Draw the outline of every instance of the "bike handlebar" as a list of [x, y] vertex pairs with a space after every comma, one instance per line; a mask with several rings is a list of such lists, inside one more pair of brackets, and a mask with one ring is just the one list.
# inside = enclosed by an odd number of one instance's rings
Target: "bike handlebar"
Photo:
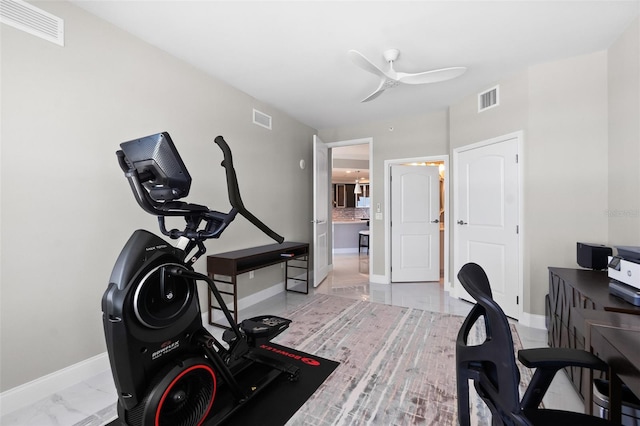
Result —
[[237, 178], [233, 164], [233, 160], [231, 151], [226, 142], [222, 136], [217, 136], [214, 141], [219, 146], [223, 153], [223, 160], [221, 164], [225, 169], [227, 182], [229, 200], [232, 207], [240, 214], [267, 235], [279, 243], [283, 242], [284, 238], [276, 233], [251, 213], [245, 208], [240, 195]]
[[[193, 241], [199, 242], [212, 238], [218, 238], [238, 213], [243, 216], [264, 233], [279, 243], [283, 242], [284, 238], [276, 233], [246, 209], [242, 201], [232, 158], [231, 150], [222, 136], [217, 136], [214, 141], [219, 146], [223, 153], [223, 160], [221, 165], [225, 168], [229, 200], [232, 208], [228, 213], [214, 211], [205, 206], [174, 201], [164, 202], [154, 200], [141, 184], [153, 177], [140, 175], [133, 165], [128, 163], [122, 150], [117, 152], [118, 161], [128, 180], [138, 204], [148, 213], [158, 216], [159, 226], [162, 233], [173, 238], [185, 237]], [[184, 216], [187, 221], [187, 228], [183, 231], [175, 229], [169, 231], [165, 228], [164, 221], [165, 216]], [[197, 229], [199, 223], [204, 220], [207, 224], [204, 230]]]

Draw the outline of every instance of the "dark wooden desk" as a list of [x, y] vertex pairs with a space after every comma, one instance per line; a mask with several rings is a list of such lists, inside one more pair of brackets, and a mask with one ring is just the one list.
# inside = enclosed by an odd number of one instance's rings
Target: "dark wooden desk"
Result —
[[[594, 333], [598, 330], [609, 328], [618, 329], [640, 330], [640, 316], [608, 311], [601, 311], [590, 309], [574, 309], [574, 321], [577, 332], [584, 336], [584, 349], [597, 355], [609, 346], [598, 340], [602, 336], [596, 336], [596, 346], [593, 345], [593, 339]], [[593, 411], [593, 391], [592, 387], [584, 387], [584, 395], [585, 411], [591, 414]], [[584, 384], [591, 384], [594, 377], [594, 372], [590, 370], [583, 370]], [[613, 405], [617, 404], [616, 395], [614, 395]], [[597, 373], [602, 378], [606, 378], [601, 373]], [[610, 371], [607, 376], [611, 376]]]
[[601, 325], [592, 325], [590, 336], [590, 344], [592, 351], [609, 365], [609, 404], [610, 408], [609, 415], [610, 420], [619, 424], [621, 420], [621, 404], [622, 382], [624, 382], [635, 395], [640, 397], [640, 329], [633, 330]]
[[[549, 267], [549, 294], [546, 301], [546, 310], [548, 334], [548, 344], [552, 347], [565, 347], [589, 350], [589, 346], [585, 344], [585, 337], [588, 332], [588, 325], [586, 320], [612, 324], [618, 321], [632, 321], [624, 319], [615, 320], [619, 315], [632, 317], [640, 315], [640, 308], [610, 294], [608, 286], [609, 281], [607, 271], [596, 271], [580, 269]], [[569, 368], [565, 370], [575, 388], [584, 400], [589, 399], [592, 391], [589, 370], [578, 368]]]
[[[280, 244], [273, 244], [216, 254], [207, 256], [207, 272], [209, 276], [216, 284], [220, 293], [233, 296], [233, 306], [229, 308], [233, 315], [236, 322], [238, 321], [237, 276], [252, 271], [285, 262], [285, 290], [300, 293], [308, 294], [309, 284], [309, 243], [284, 242]], [[212, 296], [208, 291], [209, 324], [225, 328], [229, 325], [214, 322], [213, 310], [221, 310]], [[289, 287], [290, 280], [296, 283], [303, 283], [305, 290], [301, 291]], [[299, 274], [290, 275], [289, 269], [303, 270], [304, 278]]]

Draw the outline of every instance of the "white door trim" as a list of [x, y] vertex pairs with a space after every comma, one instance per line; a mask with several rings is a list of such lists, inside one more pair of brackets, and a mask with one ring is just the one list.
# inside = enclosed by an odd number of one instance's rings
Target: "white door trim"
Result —
[[[371, 197], [370, 218], [370, 223], [374, 218], [372, 213], [373, 211], [373, 203], [375, 199], [373, 195], [374, 186], [373, 147], [373, 137], [365, 137], [367, 138], [362, 138], [332, 142], [327, 142], [326, 144], [330, 149], [333, 148], [355, 145], [368, 144], [369, 150], [369, 192]], [[368, 251], [369, 255], [369, 259], [372, 259], [375, 251], [375, 248], [373, 243], [374, 239], [374, 228], [371, 222], [369, 229], [370, 234], [369, 237], [369, 246]], [[331, 236], [331, 241], [333, 241], [332, 215], [329, 215], [329, 232]], [[369, 277], [372, 277], [373, 266], [373, 262], [369, 262]], [[333, 260], [333, 256], [332, 255], [330, 263], [332, 266]], [[330, 160], [332, 160], [332, 156], [330, 156]]]
[[[444, 235], [444, 290], [449, 292], [452, 288], [449, 278], [449, 227], [448, 218], [452, 216], [449, 213], [449, 155], [437, 155], [439, 156], [417, 157], [387, 160], [384, 161], [384, 221], [385, 243], [384, 247], [385, 267], [384, 283], [391, 284], [391, 236], [390, 215], [391, 211], [390, 188], [391, 164], [403, 164], [415, 162], [431, 162], [442, 161], [445, 167], [444, 174], [444, 206], [445, 212]], [[374, 218], [377, 211], [378, 204], [373, 201], [371, 206], [372, 212], [372, 218]]]
[[[330, 238], [331, 214], [329, 199], [330, 163], [329, 148], [321, 139], [318, 135], [313, 135], [313, 221], [313, 286], [316, 287], [320, 285], [327, 276], [330, 269], [330, 253], [328, 242]], [[324, 163], [320, 161], [323, 156]]]
[[[519, 194], [518, 207], [518, 221], [519, 225], [518, 252], [518, 294], [520, 302], [517, 309], [519, 314], [519, 318], [523, 318], [524, 308], [524, 241], [525, 237], [524, 216], [524, 164], [523, 160], [524, 132], [522, 130], [488, 139], [453, 149], [453, 163], [456, 168], [458, 161], [458, 155], [463, 152], [482, 147], [514, 139], [517, 139], [519, 172], [518, 187]], [[453, 288], [453, 296], [460, 297], [464, 290], [461, 286], [457, 286], [457, 288]], [[458, 207], [454, 203], [453, 210], [453, 215], [447, 216], [451, 222], [458, 214]], [[458, 192], [457, 182], [453, 182], [453, 188], [454, 194]], [[457, 275], [457, 270], [452, 272]], [[453, 250], [457, 249], [454, 244]]]

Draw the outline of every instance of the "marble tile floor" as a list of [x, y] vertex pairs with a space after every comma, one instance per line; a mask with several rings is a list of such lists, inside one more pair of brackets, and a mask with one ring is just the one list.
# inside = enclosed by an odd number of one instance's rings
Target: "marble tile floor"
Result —
[[[333, 269], [323, 283], [311, 292], [338, 296], [465, 316], [469, 311], [471, 304], [451, 297], [443, 291], [441, 282], [415, 283], [400, 283], [389, 285], [370, 283], [368, 278], [369, 258], [366, 254], [334, 254]], [[100, 426], [108, 423], [116, 417], [115, 407], [116, 393], [110, 371], [108, 370], [24, 408], [1, 416], [0, 425], [7, 426]], [[573, 389], [565, 374], [558, 374], [543, 402], [546, 407], [583, 412], [583, 403]], [[305, 301], [308, 296], [294, 293], [282, 293], [250, 307], [240, 313], [241, 319], [266, 313], [277, 315], [288, 310]], [[516, 324], [522, 343], [525, 348], [546, 346], [546, 330], [536, 329]], [[219, 328], [212, 327], [211, 331], [217, 338], [222, 333]]]

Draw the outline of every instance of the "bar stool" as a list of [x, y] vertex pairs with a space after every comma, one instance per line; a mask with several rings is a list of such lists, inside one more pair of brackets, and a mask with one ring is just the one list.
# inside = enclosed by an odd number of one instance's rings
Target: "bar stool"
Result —
[[361, 230], [363, 231], [359, 231], [359, 252], [360, 254], [361, 250], [362, 247], [366, 247], [367, 251], [367, 255], [369, 251], [369, 237], [370, 231], [368, 230]]

